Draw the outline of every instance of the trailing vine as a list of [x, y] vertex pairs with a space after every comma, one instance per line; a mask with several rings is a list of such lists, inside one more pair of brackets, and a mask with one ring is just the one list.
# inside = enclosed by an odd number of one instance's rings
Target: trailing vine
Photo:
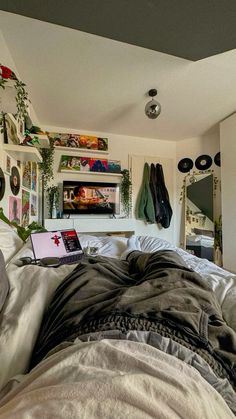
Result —
[[44, 180], [44, 187], [46, 188], [48, 184], [54, 177], [53, 167], [55, 148], [53, 139], [49, 138], [49, 148], [43, 148], [39, 149], [42, 157], [42, 161], [39, 165], [39, 169]]
[[130, 173], [128, 169], [124, 169], [121, 173], [122, 173], [121, 190], [121, 201], [123, 208], [124, 214], [125, 212], [126, 217], [129, 217], [131, 211], [132, 205], [132, 184], [130, 176]]

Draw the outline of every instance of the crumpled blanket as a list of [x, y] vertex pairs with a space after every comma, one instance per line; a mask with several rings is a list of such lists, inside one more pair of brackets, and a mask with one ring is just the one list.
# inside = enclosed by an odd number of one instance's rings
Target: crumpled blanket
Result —
[[104, 340], [97, 342], [77, 343], [50, 356], [29, 373], [21, 383], [0, 402], [0, 415], [1, 419], [38, 418], [55, 418], [59, 419], [80, 418], [114, 418], [145, 419], [149, 418], [172, 419], [178, 418], [187, 419], [229, 419], [235, 417], [222, 398], [200, 375], [196, 370], [183, 362], [145, 343], [134, 342], [121, 340]]

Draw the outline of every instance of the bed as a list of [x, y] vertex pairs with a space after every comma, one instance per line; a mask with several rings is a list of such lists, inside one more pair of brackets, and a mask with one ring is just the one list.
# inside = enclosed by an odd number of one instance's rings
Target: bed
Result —
[[[48, 268], [31, 265], [19, 267], [14, 263], [22, 256], [33, 256], [30, 243], [22, 243], [11, 228], [0, 222], [0, 247], [4, 256], [9, 287], [0, 315], [0, 418], [42, 417], [69, 418], [83, 417], [88, 418], [149, 418], [230, 418], [236, 415], [236, 310], [236, 276], [204, 259], [200, 259], [161, 239], [147, 236], [117, 237], [79, 235], [82, 247], [98, 247], [99, 253], [97, 257], [84, 257], [80, 264]], [[2, 288], [4, 266], [0, 266]]]

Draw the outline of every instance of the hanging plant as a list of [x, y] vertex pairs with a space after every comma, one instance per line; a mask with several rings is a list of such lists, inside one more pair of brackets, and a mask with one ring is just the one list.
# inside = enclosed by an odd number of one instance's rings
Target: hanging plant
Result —
[[54, 185], [53, 185], [47, 188], [47, 203], [49, 211], [49, 214], [50, 218], [53, 218], [53, 212], [54, 208], [56, 213], [57, 213], [59, 206], [59, 191], [58, 186]]
[[[7, 85], [7, 83], [13, 81], [16, 94], [15, 98], [16, 102], [16, 107], [17, 111], [14, 115], [18, 121], [23, 119], [28, 115], [27, 110], [29, 106], [30, 101], [28, 97], [28, 93], [25, 88], [26, 87], [25, 83], [24, 83], [18, 79], [13, 71], [9, 68], [0, 64], [0, 88], [4, 89]], [[2, 127], [3, 120], [3, 116], [1, 116], [0, 123]]]
[[39, 149], [42, 157], [42, 161], [39, 165], [39, 169], [41, 173], [41, 175], [44, 181], [44, 187], [46, 188], [49, 182], [53, 179], [54, 179], [53, 167], [55, 148], [53, 139], [49, 138], [49, 148], [43, 148]]
[[130, 176], [130, 173], [128, 169], [124, 169], [121, 173], [122, 173], [121, 190], [121, 201], [123, 208], [124, 214], [125, 212], [126, 217], [129, 217], [131, 211], [132, 205], [132, 184]]

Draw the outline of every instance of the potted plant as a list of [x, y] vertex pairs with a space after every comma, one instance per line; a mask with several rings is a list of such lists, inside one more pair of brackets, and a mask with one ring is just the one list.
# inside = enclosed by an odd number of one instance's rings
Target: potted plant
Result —
[[54, 185], [53, 185], [47, 188], [47, 203], [49, 211], [49, 214], [50, 218], [57, 218], [57, 214], [59, 207], [59, 190], [58, 186]]
[[[30, 102], [26, 89], [26, 85], [16, 77], [15, 73], [9, 68], [0, 64], [0, 88], [4, 89], [8, 86], [14, 88], [15, 98], [16, 112], [14, 112], [14, 116], [15, 116], [17, 120], [23, 120], [27, 114], [27, 110]], [[3, 125], [4, 109], [1, 109], [0, 123], [1, 129], [4, 129]]]
[[132, 184], [129, 170], [128, 169], [124, 169], [121, 173], [122, 173], [121, 190], [121, 201], [124, 213], [126, 217], [129, 217], [130, 215], [131, 210], [132, 206]]

